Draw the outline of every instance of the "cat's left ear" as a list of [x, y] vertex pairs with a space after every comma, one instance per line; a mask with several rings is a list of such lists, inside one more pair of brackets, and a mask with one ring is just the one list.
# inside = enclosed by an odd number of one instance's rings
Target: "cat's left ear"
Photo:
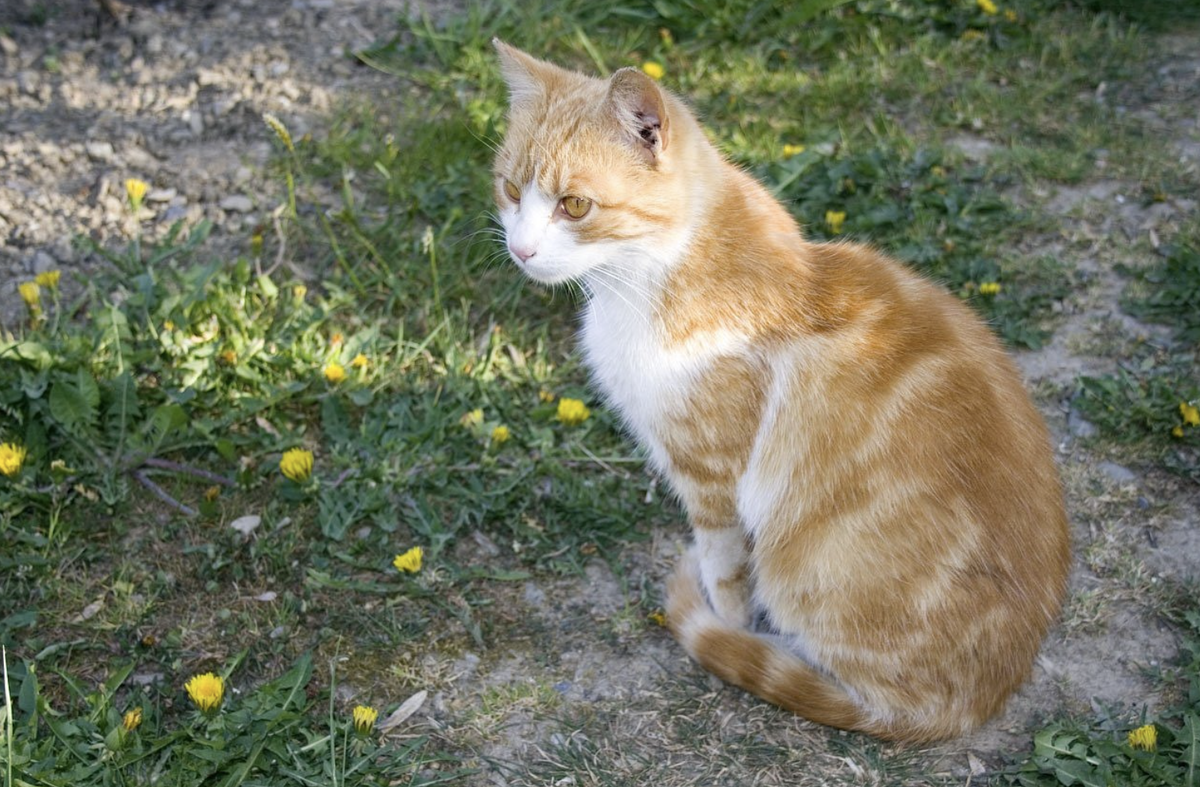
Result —
[[654, 80], [638, 69], [630, 67], [620, 69], [611, 76], [606, 104], [608, 110], [617, 123], [629, 143], [634, 146], [649, 166], [657, 166], [670, 141], [670, 120], [668, 115], [666, 97]]

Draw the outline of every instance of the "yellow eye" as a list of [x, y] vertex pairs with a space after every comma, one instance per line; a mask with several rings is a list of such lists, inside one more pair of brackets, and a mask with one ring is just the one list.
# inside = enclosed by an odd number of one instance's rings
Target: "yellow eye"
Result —
[[521, 197], [521, 190], [513, 183], [506, 179], [503, 184], [504, 193], [514, 202], [519, 202]]
[[583, 218], [589, 211], [592, 205], [592, 201], [585, 198], [574, 196], [567, 196], [562, 199], [560, 204], [563, 211], [569, 218], [576, 220]]

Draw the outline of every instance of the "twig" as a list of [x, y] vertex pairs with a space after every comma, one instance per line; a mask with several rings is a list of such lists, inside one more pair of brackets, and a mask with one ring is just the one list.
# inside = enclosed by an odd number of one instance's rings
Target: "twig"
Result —
[[236, 482], [229, 478], [209, 471], [154, 457], [148, 457], [141, 463], [147, 466], [190, 475], [215, 482], [230, 487], [236, 487]]
[[133, 477], [157, 497], [164, 502], [180, 511], [188, 516], [196, 516], [199, 512], [178, 501], [153, 481], [148, 478], [140, 469], [132, 472]]
[[346, 480], [350, 477], [357, 474], [357, 468], [348, 468], [343, 471], [339, 475], [331, 485], [331, 489], [336, 489]]

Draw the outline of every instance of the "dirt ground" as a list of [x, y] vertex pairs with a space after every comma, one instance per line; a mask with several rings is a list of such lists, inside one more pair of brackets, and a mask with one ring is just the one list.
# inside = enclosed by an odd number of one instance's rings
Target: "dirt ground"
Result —
[[[385, 103], [399, 88], [389, 77], [356, 64], [345, 52], [368, 43], [407, 9], [404, 0], [178, 0], [135, 6], [122, 25], [101, 17], [90, 0], [64, 0], [41, 26], [26, 24], [34, 2], [17, 0], [0, 9], [0, 120], [0, 325], [20, 316], [16, 285], [29, 275], [55, 268], [83, 271], [101, 263], [73, 248], [71, 238], [82, 231], [100, 242], [124, 237], [123, 179], [137, 176], [152, 184], [147, 204], [164, 228], [177, 219], [211, 218], [217, 228], [213, 243], [237, 245], [272, 206], [277, 188], [262, 171], [271, 149], [260, 113], [276, 113], [296, 136], [318, 127], [339, 99], [357, 95]], [[646, 622], [631, 600], [659, 591], [686, 533], [664, 532], [609, 563], [596, 560], [583, 577], [534, 580], [496, 589], [502, 620], [487, 648], [445, 656], [434, 650], [412, 656], [408, 672], [431, 693], [414, 722], [448, 741], [475, 740], [482, 784], [583, 784], [595, 768], [627, 757], [628, 783], [806, 784], [805, 757], [821, 760], [820, 773], [872, 783], [872, 754], [719, 684], [690, 663], [664, 630]], [[1059, 236], [1031, 239], [1028, 253], [1067, 256], [1084, 277], [1079, 294], [1069, 300], [1053, 340], [1043, 349], [1017, 358], [1054, 434], [1074, 533], [1076, 561], [1067, 608], [1046, 643], [1032, 679], [998, 718], [973, 735], [918, 754], [916, 771], [965, 778], [997, 766], [1003, 754], [1022, 751], [1040, 722], [1061, 712], [1157, 703], [1149, 675], [1174, 657], [1179, 643], [1153, 613], [1155, 588], [1167, 577], [1200, 576], [1200, 494], [1171, 475], [1121, 465], [1087, 445], [1094, 428], [1070, 407], [1071, 383], [1077, 374], [1110, 371], [1113, 364], [1094, 349], [1114, 335], [1154, 336], [1158, 330], [1122, 314], [1116, 303], [1123, 283], [1112, 267], [1140, 238], [1165, 236], [1198, 206], [1184, 199], [1144, 206], [1131, 197], [1131, 183], [1097, 181], [1022, 195], [1062, 218]], [[1163, 134], [1163, 154], [1194, 170], [1200, 163], [1200, 39], [1176, 35], [1163, 37], [1158, 58], [1140, 76], [1138, 111]], [[964, 157], [987, 157], [991, 144], [968, 136], [956, 141]], [[482, 540], [460, 546], [464, 552], [489, 546]]]

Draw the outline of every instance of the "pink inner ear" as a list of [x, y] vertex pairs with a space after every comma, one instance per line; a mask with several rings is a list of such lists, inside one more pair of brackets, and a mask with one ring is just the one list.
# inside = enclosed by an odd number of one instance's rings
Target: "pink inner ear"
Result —
[[614, 118], [651, 164], [656, 164], [660, 155], [667, 149], [669, 140], [669, 117], [666, 111], [665, 97], [650, 77], [633, 68], [626, 68], [618, 71], [612, 77], [607, 101]]

